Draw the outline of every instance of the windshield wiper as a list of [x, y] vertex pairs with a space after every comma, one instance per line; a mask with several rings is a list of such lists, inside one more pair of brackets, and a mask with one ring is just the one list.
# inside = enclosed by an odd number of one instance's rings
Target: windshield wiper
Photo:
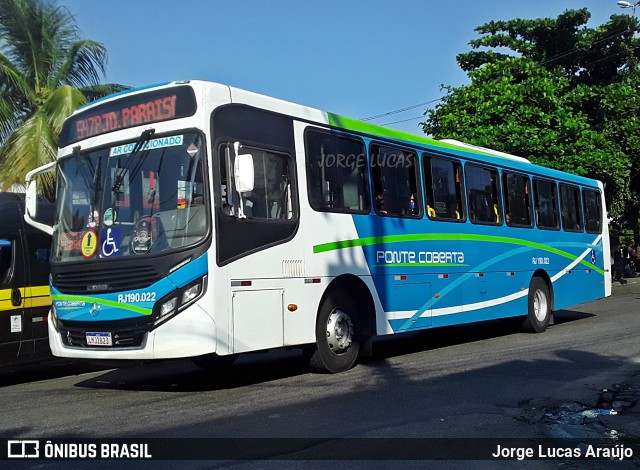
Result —
[[[118, 173], [112, 186], [112, 193], [118, 193], [122, 192], [122, 185], [124, 181], [124, 176], [129, 170], [135, 159], [143, 148], [144, 146], [150, 139], [155, 132], [154, 128], [144, 130], [135, 144], [132, 151], [129, 155], [128, 159], [124, 166]], [[137, 170], [141, 167], [143, 158], [141, 158], [137, 163], [136, 170], [133, 174], [137, 173]], [[149, 150], [147, 150], [144, 155], [148, 154]]]
[[[94, 167], [92, 160], [86, 156], [81, 160], [81, 150], [80, 146], [73, 147], [72, 156], [77, 162], [80, 161], [79, 166], [79, 171], [85, 184], [86, 188], [91, 190], [91, 202], [92, 206], [91, 208], [92, 212], [96, 208], [98, 192], [101, 188], [100, 184], [101, 164], [101, 157], [98, 157], [97, 165]], [[89, 174], [87, 176], [87, 170]]]

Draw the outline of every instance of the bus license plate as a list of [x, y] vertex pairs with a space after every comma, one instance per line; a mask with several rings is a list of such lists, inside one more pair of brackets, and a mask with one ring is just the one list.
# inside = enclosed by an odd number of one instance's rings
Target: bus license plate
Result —
[[110, 332], [86, 332], [86, 342], [88, 346], [112, 346], [112, 338]]

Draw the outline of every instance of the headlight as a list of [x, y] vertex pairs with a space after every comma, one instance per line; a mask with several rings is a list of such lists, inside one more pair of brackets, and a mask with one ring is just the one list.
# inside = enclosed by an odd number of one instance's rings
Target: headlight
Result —
[[58, 331], [58, 322], [57, 313], [55, 305], [55, 303], [52, 303], [51, 308], [50, 315], [51, 313], [51, 321], [53, 326], [56, 331]]
[[175, 297], [162, 304], [160, 311], [160, 317], [162, 317], [171, 313], [176, 310], [175, 309], [177, 304], [177, 298]]
[[207, 284], [207, 276], [205, 276], [172, 293], [157, 303], [154, 309], [156, 313], [156, 318], [154, 323], [154, 327], [168, 320], [193, 303], [201, 297], [206, 290]]
[[197, 298], [200, 294], [202, 290], [202, 282], [192, 286], [184, 290], [181, 301], [181, 305], [185, 305]]

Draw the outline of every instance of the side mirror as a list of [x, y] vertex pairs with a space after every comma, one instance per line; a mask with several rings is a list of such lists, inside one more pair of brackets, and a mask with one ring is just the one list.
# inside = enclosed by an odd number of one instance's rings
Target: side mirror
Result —
[[240, 142], [234, 142], [235, 157], [234, 168], [235, 186], [238, 193], [243, 193], [252, 191], [254, 187], [254, 171], [253, 156], [250, 154], [239, 154]]
[[37, 183], [36, 176], [50, 172], [55, 171], [56, 162], [51, 162], [27, 173], [25, 178], [27, 186], [26, 193], [26, 199], [24, 219], [27, 223], [40, 230], [50, 235], [53, 235], [53, 227], [38, 221], [37, 204], [38, 206], [37, 189]]

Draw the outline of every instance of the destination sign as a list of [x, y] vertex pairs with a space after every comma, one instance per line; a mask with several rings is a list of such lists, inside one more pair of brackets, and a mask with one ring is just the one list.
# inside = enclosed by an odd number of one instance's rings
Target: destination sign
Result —
[[64, 125], [59, 140], [59, 147], [61, 148], [86, 138], [136, 126], [190, 116], [194, 114], [196, 110], [195, 96], [191, 87], [182, 86], [132, 95], [126, 95], [118, 100], [99, 105], [68, 118]]

